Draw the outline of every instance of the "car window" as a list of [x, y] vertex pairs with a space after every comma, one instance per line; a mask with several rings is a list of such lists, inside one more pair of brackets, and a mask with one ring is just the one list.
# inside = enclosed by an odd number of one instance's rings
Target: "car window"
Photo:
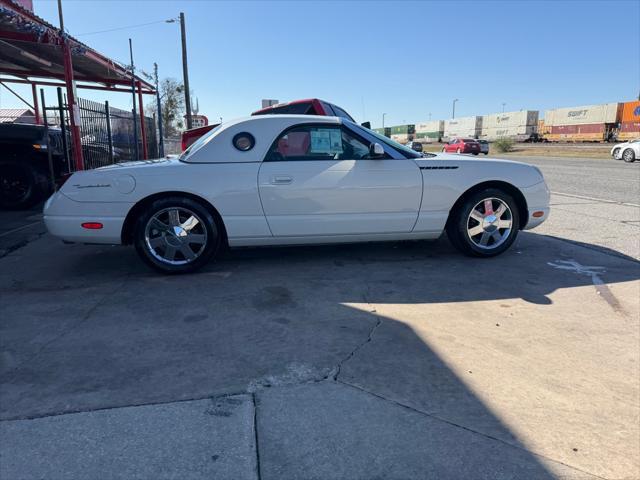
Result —
[[335, 105], [331, 105], [333, 110], [335, 113], [335, 115], [346, 119], [352, 121], [354, 121], [352, 117], [345, 111], [339, 107]]
[[367, 158], [369, 154], [369, 145], [337, 126], [300, 126], [286, 131], [275, 141], [264, 161], [299, 161], [322, 160], [355, 160]]
[[266, 109], [263, 111], [258, 111], [253, 113], [252, 115], [282, 114], [309, 114], [312, 106], [311, 102], [303, 102], [299, 103], [287, 104]]

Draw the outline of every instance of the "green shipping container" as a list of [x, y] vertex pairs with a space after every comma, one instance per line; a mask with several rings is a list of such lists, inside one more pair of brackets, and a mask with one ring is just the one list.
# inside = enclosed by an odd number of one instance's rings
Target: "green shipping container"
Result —
[[407, 125], [402, 125], [390, 127], [391, 129], [390, 133], [393, 134], [414, 134], [415, 132], [415, 125], [411, 124]]

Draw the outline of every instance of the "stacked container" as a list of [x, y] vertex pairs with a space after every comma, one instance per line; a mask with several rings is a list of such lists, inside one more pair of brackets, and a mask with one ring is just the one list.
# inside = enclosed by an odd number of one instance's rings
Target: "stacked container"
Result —
[[415, 132], [415, 125], [411, 124], [403, 125], [394, 126], [390, 127], [390, 138], [395, 141], [399, 143], [406, 143], [413, 140]]
[[415, 125], [415, 140], [422, 141], [427, 143], [438, 142], [442, 141], [444, 134], [444, 121], [440, 120], [436, 120], [418, 124]]
[[518, 141], [523, 141], [529, 138], [537, 131], [539, 112], [535, 111], [521, 110], [521, 111], [491, 114], [482, 117], [482, 122], [480, 138], [491, 141], [501, 138], [509, 138]]
[[606, 141], [615, 130], [622, 110], [622, 104], [616, 103], [564, 108], [545, 111], [545, 126], [550, 129], [550, 133], [546, 134], [545, 138], [550, 141]]
[[631, 101], [623, 104], [619, 132], [617, 138], [620, 140], [630, 140], [640, 138], [640, 101]]
[[448, 120], [444, 122], [444, 139], [448, 141], [454, 138], [478, 138], [480, 135], [482, 127], [482, 116], [472, 116], [470, 117], [465, 117]]

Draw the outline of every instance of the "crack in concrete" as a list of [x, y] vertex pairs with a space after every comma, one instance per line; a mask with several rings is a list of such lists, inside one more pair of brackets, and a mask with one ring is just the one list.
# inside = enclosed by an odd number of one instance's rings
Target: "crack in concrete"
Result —
[[253, 405], [253, 409], [254, 413], [253, 420], [254, 438], [256, 457], [256, 479], [261, 480], [261, 466], [259, 445], [258, 424], [257, 420], [258, 410], [258, 401], [256, 393], [252, 393], [251, 396]]
[[504, 445], [524, 451], [528, 453], [547, 460], [567, 467], [575, 470], [603, 480], [610, 480], [605, 477], [600, 476], [547, 456], [527, 449], [519, 445], [515, 445], [502, 439], [471, 428], [433, 414], [405, 404], [368, 390], [360, 386], [341, 380], [336, 380], [336, 382], [359, 391], [413, 412], [432, 419], [486, 438], [492, 440], [499, 442]]

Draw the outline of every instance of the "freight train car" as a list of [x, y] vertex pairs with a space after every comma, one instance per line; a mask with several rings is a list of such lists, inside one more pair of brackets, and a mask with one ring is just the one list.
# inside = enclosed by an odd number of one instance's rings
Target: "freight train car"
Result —
[[482, 117], [481, 133], [479, 138], [490, 141], [496, 140], [500, 138], [509, 138], [515, 141], [525, 141], [531, 139], [537, 132], [537, 124], [539, 115], [538, 111], [521, 110], [521, 111], [491, 114]]
[[478, 138], [480, 135], [482, 127], [482, 116], [472, 116], [470, 117], [464, 117], [445, 121], [444, 128], [444, 140], [449, 141], [454, 138]]
[[391, 128], [389, 127], [381, 127], [383, 128], [378, 128], [374, 129], [375, 132], [381, 135], [383, 135], [387, 137], [390, 137], [391, 133]]
[[608, 141], [613, 139], [618, 128], [618, 124], [623, 105], [615, 102], [606, 104], [563, 108], [545, 111], [545, 127], [549, 129], [549, 133], [545, 134], [545, 139], [549, 141], [567, 141], [571, 142], [580, 141]]
[[395, 141], [403, 144], [413, 140], [415, 132], [415, 124], [408, 124], [406, 125], [402, 125], [394, 126], [390, 127], [390, 138]]
[[619, 130], [617, 135], [617, 139], [626, 141], [638, 138], [640, 138], [640, 101], [623, 102]]
[[414, 140], [427, 143], [441, 142], [444, 135], [444, 121], [440, 120], [430, 121], [418, 124], [415, 125], [415, 133]]

